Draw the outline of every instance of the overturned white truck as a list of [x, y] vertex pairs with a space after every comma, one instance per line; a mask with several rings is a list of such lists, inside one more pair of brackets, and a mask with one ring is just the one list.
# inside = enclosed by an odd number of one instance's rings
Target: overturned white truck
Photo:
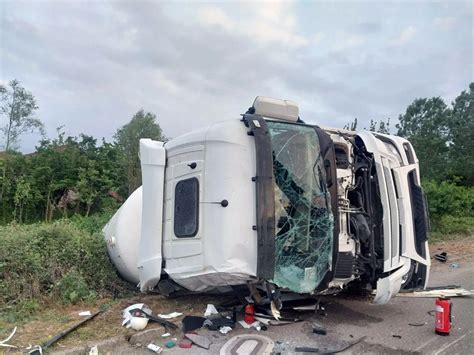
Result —
[[251, 291], [264, 290], [272, 299], [282, 291], [313, 295], [335, 293], [350, 285], [374, 292], [374, 303], [385, 303], [402, 289], [424, 288], [428, 281], [430, 262], [427, 239], [428, 225], [426, 202], [420, 183], [418, 162], [412, 145], [403, 138], [366, 131], [358, 132], [309, 125], [300, 119], [297, 105], [290, 101], [257, 97], [252, 107], [239, 119], [223, 121], [173, 139], [165, 143], [144, 139], [139, 142], [143, 185], [133, 193], [104, 228], [109, 253], [120, 274], [126, 279], [138, 285], [142, 291], [158, 291], [167, 295], [179, 290], [200, 291], [247, 284]]

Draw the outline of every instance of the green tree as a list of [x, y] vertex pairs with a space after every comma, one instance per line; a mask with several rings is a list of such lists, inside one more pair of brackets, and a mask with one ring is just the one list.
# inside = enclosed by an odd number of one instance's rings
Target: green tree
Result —
[[375, 121], [371, 119], [370, 122], [368, 130], [372, 132], [375, 132], [385, 134], [390, 134], [390, 119], [389, 117], [386, 121], [380, 120], [382, 121]]
[[3, 146], [5, 153], [3, 160], [1, 185], [0, 194], [0, 201], [2, 201], [2, 213], [5, 217], [5, 201], [4, 197], [6, 186], [9, 154], [13, 148], [17, 146], [21, 135], [37, 131], [44, 135], [44, 130], [43, 125], [40, 120], [34, 117], [34, 113], [38, 108], [34, 96], [24, 88], [20, 84], [16, 79], [9, 82], [8, 86], [0, 85], [0, 114], [5, 122], [1, 124], [0, 129], [3, 135]]
[[448, 124], [451, 114], [450, 110], [442, 99], [438, 97], [417, 99], [413, 103], [409, 105], [405, 113], [399, 116], [399, 124], [396, 125], [398, 135], [407, 138], [413, 145], [420, 163], [420, 168], [422, 177], [439, 181], [444, 179], [451, 174], [448, 168]]
[[23, 177], [16, 183], [16, 190], [14, 196], [14, 205], [15, 203], [14, 212], [14, 219], [16, 220], [18, 212], [18, 222], [22, 224], [23, 215], [23, 211], [24, 207], [28, 200], [31, 194], [31, 186], [29, 182]]
[[79, 178], [76, 186], [79, 193], [79, 200], [86, 205], [86, 216], [89, 216], [90, 211], [93, 204], [95, 203], [98, 196], [102, 181], [99, 169], [98, 169], [94, 160], [87, 160], [87, 166], [79, 168]]
[[142, 109], [133, 116], [133, 117], [129, 123], [118, 129], [114, 136], [118, 148], [121, 152], [123, 165], [127, 172], [128, 190], [129, 195], [138, 187], [141, 185], [141, 172], [139, 156], [139, 140], [142, 138], [150, 138], [156, 140], [164, 140], [165, 138], [159, 125], [156, 121], [156, 116], [152, 113], [146, 112]]
[[4, 150], [8, 153], [19, 141], [21, 135], [38, 131], [44, 135], [44, 128], [42, 122], [38, 119], [34, 117], [34, 113], [38, 108], [34, 96], [24, 88], [20, 84], [18, 80], [11, 80], [7, 86], [0, 85], [0, 114], [6, 118], [6, 123], [0, 129], [4, 136]]
[[461, 177], [461, 183], [470, 186], [474, 186], [474, 83], [470, 83], [469, 90], [461, 92], [452, 104], [452, 113], [447, 123], [449, 131], [448, 137], [449, 145], [449, 162], [452, 168], [452, 171], [455, 176]]
[[348, 123], [345, 125], [344, 125], [343, 129], [354, 131], [356, 131], [358, 123], [358, 119], [356, 118], [354, 118], [353, 122]]

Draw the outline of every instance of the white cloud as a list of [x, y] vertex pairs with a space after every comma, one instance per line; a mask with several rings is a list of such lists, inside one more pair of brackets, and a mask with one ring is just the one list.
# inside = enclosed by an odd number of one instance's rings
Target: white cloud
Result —
[[208, 25], [215, 25], [221, 27], [227, 31], [233, 31], [235, 27], [234, 21], [221, 9], [214, 7], [206, 7], [202, 9], [198, 13], [199, 18], [203, 24]]
[[207, 6], [198, 12], [198, 18], [200, 23], [205, 26], [217, 26], [234, 35], [243, 36], [252, 41], [255, 41], [261, 44], [282, 44], [294, 48], [302, 47], [308, 45], [310, 41], [304, 36], [297, 33], [296, 24], [297, 22], [291, 10], [291, 2], [276, 1], [278, 2], [265, 2], [254, 4], [250, 8], [248, 4], [242, 4], [244, 11], [248, 15], [245, 17], [235, 14], [228, 14], [218, 6]]
[[453, 28], [457, 21], [455, 17], [438, 17], [433, 20], [433, 24], [437, 27], [443, 30], [448, 30], [452, 28]]
[[318, 32], [314, 34], [309, 39], [312, 44], [317, 44], [321, 43], [322, 39], [323, 41], [325, 37], [326, 37], [324, 33], [320, 32]]
[[363, 36], [349, 33], [345, 32], [339, 32], [336, 36], [335, 41], [332, 47], [332, 49], [336, 51], [340, 51], [359, 46], [365, 43], [366, 40]]
[[411, 41], [415, 36], [417, 32], [416, 28], [412, 26], [409, 26], [404, 29], [401, 32], [398, 36], [390, 41], [390, 44], [396, 46], [401, 46]]

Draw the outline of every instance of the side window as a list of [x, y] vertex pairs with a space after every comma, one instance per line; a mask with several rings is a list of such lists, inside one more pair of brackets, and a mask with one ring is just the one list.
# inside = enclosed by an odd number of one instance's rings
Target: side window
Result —
[[179, 238], [189, 237], [193, 237], [197, 234], [199, 225], [199, 181], [196, 177], [180, 181], [176, 184], [175, 191], [174, 216], [174, 235]]

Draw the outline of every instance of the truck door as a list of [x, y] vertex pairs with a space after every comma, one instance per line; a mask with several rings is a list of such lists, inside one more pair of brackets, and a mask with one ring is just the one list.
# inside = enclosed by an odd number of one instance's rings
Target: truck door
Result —
[[204, 157], [204, 145], [190, 146], [169, 152], [166, 171], [164, 213], [164, 234], [163, 253], [165, 261], [165, 271], [169, 274], [177, 277], [181, 273], [199, 272], [203, 269], [202, 237], [203, 233], [202, 216], [200, 205], [202, 201], [203, 191]]

